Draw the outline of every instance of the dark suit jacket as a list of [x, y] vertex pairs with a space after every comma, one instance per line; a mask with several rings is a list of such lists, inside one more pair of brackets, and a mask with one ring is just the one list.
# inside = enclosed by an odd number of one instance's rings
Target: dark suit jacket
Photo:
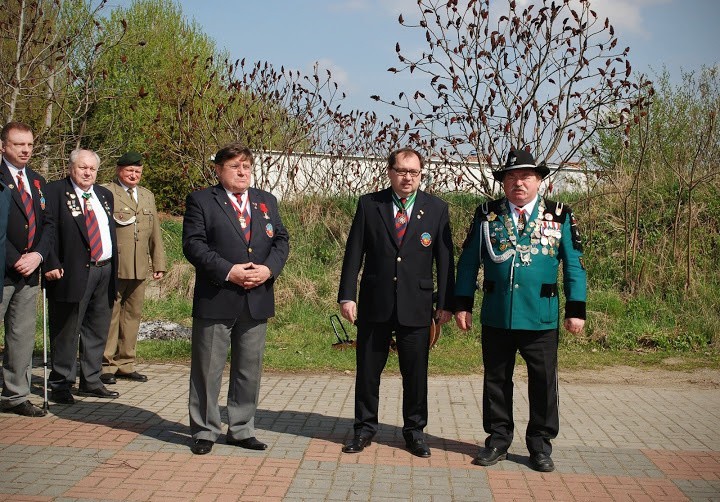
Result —
[[[59, 280], [46, 282], [48, 297], [59, 302], [79, 302], [85, 293], [91, 260], [89, 239], [81, 204], [75, 193], [71, 180], [68, 177], [48, 184], [46, 190], [47, 205], [54, 218], [56, 235], [53, 249], [49, 256], [45, 270], [64, 269], [64, 276]], [[111, 280], [108, 289], [108, 302], [112, 307], [116, 294], [115, 280], [117, 273], [117, 250], [115, 224], [113, 217], [113, 197], [110, 191], [95, 183], [93, 190], [101, 202], [102, 209], [107, 215], [112, 243]]]
[[[391, 188], [389, 188], [382, 191], [365, 195], [360, 198], [346, 245], [339, 290], [338, 301], [349, 300], [355, 301], [357, 294], [357, 278], [362, 265], [363, 269], [358, 302], [358, 322], [385, 322], [390, 320], [396, 307], [398, 321], [402, 326], [417, 327], [430, 326], [432, 313], [434, 284], [437, 284], [437, 308], [450, 310], [454, 285], [454, 258], [447, 203], [438, 198], [418, 190], [404, 239], [400, 247], [396, 242]], [[436, 283], [433, 277], [433, 263], [436, 269]]]
[[[17, 188], [17, 180], [12, 177], [4, 159], [0, 162], [0, 182], [9, 187], [12, 198], [9, 209], [5, 250], [5, 285], [14, 284], [20, 286], [25, 284], [32, 285], [38, 285], [39, 270], [25, 278], [12, 267], [26, 251], [28, 235], [28, 221], [20, 193]], [[45, 179], [29, 167], [25, 167], [25, 172], [30, 184], [36, 221], [36, 231], [33, 244], [28, 251], [38, 252], [46, 261], [53, 245], [54, 221], [46, 206], [45, 196], [44, 192], [46, 185]]]
[[[251, 207], [251, 243], [246, 242], [235, 211], [222, 184], [192, 193], [187, 198], [183, 226], [183, 253], [196, 270], [196, 278], [193, 303], [193, 317], [209, 319], [231, 319], [237, 317], [246, 298], [252, 319], [261, 320], [274, 316], [274, 281], [281, 272], [289, 255], [289, 235], [281, 220], [276, 199], [272, 194], [258, 189], [249, 188]], [[225, 280], [233, 265], [248, 262], [266, 265], [271, 271], [273, 276], [263, 284], [248, 291]]]
[[[10, 209], [11, 199], [10, 189], [1, 182], [0, 183], [0, 264], [5, 263], [7, 226], [8, 224], [8, 217]], [[5, 268], [4, 266], [0, 266], [0, 284], [4, 284]], [[1, 287], [0, 290], [0, 302], [2, 302], [3, 296]]]

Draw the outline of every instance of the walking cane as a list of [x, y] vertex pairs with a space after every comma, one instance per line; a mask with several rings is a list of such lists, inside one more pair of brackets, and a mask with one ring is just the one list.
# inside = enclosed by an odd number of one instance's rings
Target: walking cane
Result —
[[46, 293], [46, 287], [44, 278], [41, 270], [41, 278], [40, 276], [42, 295], [43, 319], [43, 370], [44, 396], [43, 409], [46, 413], [49, 409], [48, 398], [48, 364], [46, 340], [47, 336], [47, 316]]

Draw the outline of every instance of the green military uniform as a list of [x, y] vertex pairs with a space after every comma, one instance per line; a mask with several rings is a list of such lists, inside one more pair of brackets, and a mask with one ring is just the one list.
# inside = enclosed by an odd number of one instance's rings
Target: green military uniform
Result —
[[565, 317], [585, 318], [586, 276], [582, 261], [582, 248], [575, 220], [568, 206], [539, 197], [534, 209], [523, 232], [517, 235], [507, 198], [496, 200], [478, 206], [458, 263], [458, 278], [455, 291], [458, 302], [456, 310], [471, 311], [476, 288], [479, 266], [483, 264], [484, 274], [482, 284], [483, 298], [480, 323], [497, 328], [523, 330], [545, 330], [558, 328], [559, 308], [557, 280], [560, 260], [563, 265], [564, 292], [566, 299]]
[[103, 360], [103, 373], [113, 373], [130, 374], [134, 372], [137, 338], [145, 292], [146, 280], [151, 277], [153, 272], [166, 272], [166, 262], [159, 221], [154, 196], [151, 191], [139, 186], [135, 187], [137, 202], [116, 179], [113, 183], [103, 185], [112, 192], [115, 201], [113, 217], [116, 223], [118, 254], [118, 293], [113, 309], [111, 322]]
[[575, 220], [569, 207], [538, 196], [523, 230], [519, 232], [506, 197], [483, 204], [477, 209], [457, 266], [456, 297], [456, 312], [472, 310], [479, 269], [482, 264], [484, 272], [481, 284], [483, 295], [481, 315], [484, 374], [483, 399], [483, 426], [488, 435], [483, 449], [476, 460], [481, 465], [490, 465], [503, 459], [512, 441], [514, 432], [512, 378], [516, 355], [518, 351], [527, 363], [530, 413], [526, 433], [526, 443], [533, 469], [547, 471], [554, 469], [550, 456], [552, 449], [551, 440], [557, 436], [559, 428], [557, 357], [559, 307], [557, 282], [559, 267], [562, 260], [566, 318], [585, 319], [586, 275], [582, 260], [582, 247]]

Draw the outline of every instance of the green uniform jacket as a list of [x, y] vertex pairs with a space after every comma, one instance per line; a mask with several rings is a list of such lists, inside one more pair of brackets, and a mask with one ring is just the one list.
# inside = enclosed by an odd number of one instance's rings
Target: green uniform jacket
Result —
[[574, 216], [568, 206], [539, 197], [534, 209], [523, 232], [518, 236], [507, 198], [495, 200], [478, 207], [464, 244], [457, 268], [455, 311], [472, 311], [475, 291], [478, 287], [477, 275], [481, 264], [485, 270], [482, 282], [483, 300], [480, 320], [483, 325], [504, 329], [525, 330], [545, 330], [558, 328], [559, 308], [557, 280], [560, 260], [563, 264], [563, 282], [566, 299], [565, 318], [585, 318], [586, 286], [586, 274], [582, 259], [582, 247]]
[[111, 191], [115, 200], [113, 216], [116, 223], [116, 228], [118, 251], [118, 278], [144, 280], [151, 276], [153, 272], [166, 272], [166, 261], [160, 226], [154, 196], [150, 191], [138, 185], [136, 191], [138, 199], [137, 203], [117, 181], [103, 185]]

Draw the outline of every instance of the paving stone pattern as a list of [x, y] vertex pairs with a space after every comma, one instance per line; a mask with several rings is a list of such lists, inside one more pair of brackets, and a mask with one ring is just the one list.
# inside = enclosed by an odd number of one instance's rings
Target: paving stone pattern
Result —
[[[399, 377], [384, 377], [381, 391], [380, 430], [372, 445], [358, 455], [341, 454], [341, 446], [352, 434], [354, 377], [346, 375], [265, 374], [256, 421], [258, 438], [268, 443], [268, 451], [256, 452], [226, 445], [222, 436], [209, 455], [195, 456], [190, 453], [187, 405], [189, 369], [182, 365], [152, 365], [139, 368], [151, 378], [147, 383], [120, 381], [113, 388], [122, 394], [116, 401], [77, 396], [74, 406], [51, 404], [48, 417], [29, 418], [0, 413], [0, 500], [23, 501], [282, 501], [322, 500], [503, 501], [510, 500], [617, 501], [720, 501], [720, 390], [651, 388], [636, 386], [561, 384], [561, 431], [554, 444], [555, 473], [538, 473], [529, 469], [523, 434], [527, 417], [527, 391], [522, 381], [516, 382], [515, 399], [516, 435], [507, 460], [487, 469], [470, 463], [484, 439], [481, 416], [482, 381], [480, 376], [431, 377], [429, 389], [430, 422], [426, 436], [433, 455], [428, 459], [415, 458], [405, 450], [401, 432], [401, 383]], [[34, 370], [32, 402], [42, 404], [41, 370]]]

